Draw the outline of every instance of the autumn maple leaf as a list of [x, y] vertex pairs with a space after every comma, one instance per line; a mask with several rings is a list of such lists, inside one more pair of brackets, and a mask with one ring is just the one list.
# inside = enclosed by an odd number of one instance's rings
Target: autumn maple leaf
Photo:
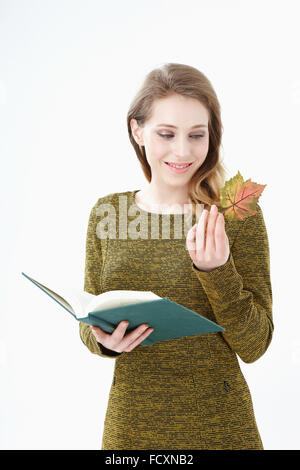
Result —
[[240, 172], [238, 171], [236, 175], [225, 183], [224, 187], [220, 191], [220, 211], [230, 219], [236, 218], [241, 219], [254, 215], [258, 212], [256, 209], [256, 205], [266, 185], [262, 185], [252, 182], [250, 178], [245, 182]]

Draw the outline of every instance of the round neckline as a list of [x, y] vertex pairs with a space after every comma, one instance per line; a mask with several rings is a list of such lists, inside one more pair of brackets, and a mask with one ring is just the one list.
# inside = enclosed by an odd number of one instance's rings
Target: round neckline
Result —
[[160, 216], [167, 215], [173, 216], [178, 215], [188, 215], [191, 214], [186, 212], [176, 213], [163, 213], [153, 212], [147, 211], [143, 209], [138, 205], [136, 201], [135, 196], [137, 192], [142, 191], [139, 189], [135, 190], [134, 189], [131, 193], [131, 197], [133, 202], [139, 210], [141, 213], [148, 214], [152, 214]]

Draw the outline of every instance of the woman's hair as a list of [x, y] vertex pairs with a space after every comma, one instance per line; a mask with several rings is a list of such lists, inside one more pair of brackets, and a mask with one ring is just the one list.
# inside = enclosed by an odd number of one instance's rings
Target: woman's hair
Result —
[[190, 200], [192, 204], [192, 213], [195, 214], [197, 204], [203, 204], [207, 210], [211, 204], [219, 205], [220, 195], [220, 189], [224, 186], [227, 171], [220, 161], [220, 148], [223, 129], [219, 102], [215, 92], [208, 78], [196, 68], [184, 64], [168, 63], [148, 73], [140, 89], [131, 103], [127, 116], [129, 138], [139, 160], [146, 179], [151, 182], [151, 169], [146, 157], [145, 147], [140, 147], [136, 142], [131, 131], [130, 119], [135, 119], [140, 127], [144, 126], [146, 122], [151, 116], [152, 106], [155, 100], [167, 97], [176, 93], [188, 97], [196, 99], [206, 108], [209, 114], [208, 126], [209, 134], [209, 149], [205, 160], [201, 166], [190, 179], [188, 191]]

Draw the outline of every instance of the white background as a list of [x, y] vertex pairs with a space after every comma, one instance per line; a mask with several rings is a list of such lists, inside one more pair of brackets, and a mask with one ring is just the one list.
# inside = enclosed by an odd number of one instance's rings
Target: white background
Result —
[[298, 1], [268, 1], [130, 0], [125, 1], [57, 0], [0, 0], [0, 40], [1, 266], [0, 395], [1, 449], [99, 449], [115, 360], [92, 355], [80, 340], [77, 321], [23, 277], [21, 271], [39, 279], [67, 287], [83, 289], [86, 228], [91, 208], [99, 198], [109, 193], [140, 189], [147, 184], [128, 137], [126, 119], [127, 109], [147, 72], [167, 62], [184, 63], [198, 68], [211, 80], [221, 104], [224, 133], [222, 153], [230, 178], [240, 171], [244, 178], [267, 185], [260, 199], [270, 243], [274, 322], [275, 328], [272, 343], [262, 358], [251, 364], [240, 363], [251, 391], [257, 423], [265, 449], [300, 449], [299, 410], [300, 382], [298, 210], [299, 192], [299, 133], [300, 89]]

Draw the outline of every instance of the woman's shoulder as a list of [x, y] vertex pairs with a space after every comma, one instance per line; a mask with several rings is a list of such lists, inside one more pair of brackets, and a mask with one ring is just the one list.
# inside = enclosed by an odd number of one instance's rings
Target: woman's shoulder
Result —
[[224, 214], [225, 216], [225, 221], [229, 224], [233, 224], [240, 228], [241, 228], [246, 225], [253, 223], [257, 223], [257, 222], [262, 220], [263, 218], [263, 212], [261, 207], [256, 201], [255, 208], [248, 211], [250, 212], [245, 216], [244, 217], [232, 216], [227, 217], [226, 214], [226, 210]]
[[241, 222], [243, 227], [245, 227], [255, 225], [262, 225], [260, 224], [264, 223], [264, 219], [263, 212], [261, 206], [257, 203], [256, 202], [255, 208], [252, 214], [244, 218]]
[[244, 244], [246, 249], [248, 249], [250, 244], [253, 244], [259, 246], [261, 242], [265, 244], [268, 236], [267, 233], [267, 229], [263, 213], [262, 207], [257, 203], [256, 204], [254, 213], [242, 219], [237, 222], [238, 226], [236, 233], [235, 242], [236, 246], [240, 242]]
[[242, 218], [236, 217], [227, 217], [225, 211], [225, 229], [228, 236], [230, 240], [235, 241], [244, 237], [246, 238], [257, 231], [257, 233], [266, 230], [265, 223], [261, 206], [257, 203], [256, 203], [254, 211], [252, 214]]
[[126, 198], [127, 196], [132, 194], [132, 191], [125, 191], [121, 192], [115, 192], [109, 193], [99, 197], [96, 202], [95, 205], [99, 205], [101, 203], [114, 204], [119, 202], [120, 198], [124, 197]]

